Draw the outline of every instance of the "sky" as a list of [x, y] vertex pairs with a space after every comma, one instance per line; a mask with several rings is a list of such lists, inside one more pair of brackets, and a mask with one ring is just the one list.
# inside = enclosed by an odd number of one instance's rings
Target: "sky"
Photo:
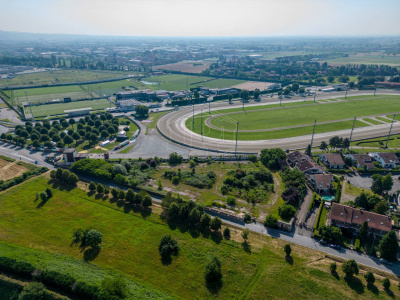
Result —
[[51, 33], [132, 36], [363, 36], [400, 35], [400, 0], [0, 0], [1, 13], [0, 30], [39, 33]]

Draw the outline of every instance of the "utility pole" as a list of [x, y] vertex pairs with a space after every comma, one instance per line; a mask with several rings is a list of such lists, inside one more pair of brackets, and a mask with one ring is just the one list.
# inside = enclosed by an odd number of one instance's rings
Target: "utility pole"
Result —
[[242, 109], [244, 110], [244, 101], [246, 100], [242, 99], [242, 103], [243, 103]]
[[346, 88], [345, 99], [347, 99], [347, 90]]
[[283, 98], [280, 98], [280, 106], [283, 106], [281, 105], [282, 99]]
[[193, 109], [193, 113], [192, 122], [193, 122], [192, 129], [194, 131], [195, 126], [194, 111], [194, 104], [192, 100], [193, 106], [192, 104]]
[[356, 118], [357, 117], [354, 117], [353, 124], [350, 136], [349, 140], [349, 144], [350, 144], [352, 140], [352, 136], [355, 124]]
[[376, 96], [376, 87], [374, 91], [374, 96]]
[[201, 110], [201, 132], [202, 142], [203, 140], [203, 119], [202, 108]]
[[388, 143], [391, 133], [394, 121], [395, 121], [396, 114], [394, 114], [393, 118], [389, 132], [387, 139], [385, 148], [388, 148]]
[[237, 156], [237, 150], [238, 136], [238, 130], [239, 122], [237, 122], [236, 126], [237, 124], [236, 133], [236, 137], [235, 152], [235, 159]]
[[315, 132], [316, 123], [316, 119], [315, 118], [314, 124], [312, 136], [310, 145], [311, 147], [310, 146], [311, 150], [310, 148], [310, 154], [311, 154], [313, 142], [313, 140]]
[[314, 102], [316, 102], [316, 95], [317, 91], [317, 87], [316, 85], [314, 96]]

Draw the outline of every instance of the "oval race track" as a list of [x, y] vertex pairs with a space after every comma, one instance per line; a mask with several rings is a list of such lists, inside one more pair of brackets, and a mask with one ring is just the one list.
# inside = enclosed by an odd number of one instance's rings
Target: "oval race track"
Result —
[[[186, 127], [185, 123], [188, 118], [192, 117], [193, 113], [193, 106], [187, 106], [175, 111], [168, 113], [159, 119], [157, 123], [157, 129], [164, 137], [176, 143], [193, 148], [211, 151], [230, 153], [235, 153], [236, 147], [236, 141], [205, 137], [193, 132]], [[310, 144], [311, 140], [312, 134], [300, 136], [280, 139], [262, 140], [254, 140], [250, 141], [240, 140], [237, 143], [237, 153], [258, 153], [261, 149], [278, 147], [284, 149], [304, 149]], [[390, 129], [391, 123], [386, 124], [355, 128], [353, 132], [352, 141], [384, 136], [388, 134]], [[208, 111], [210, 106], [211, 111], [236, 108], [242, 108], [242, 102], [237, 101], [230, 105], [227, 101], [194, 105], [194, 115], [198, 114], [202, 111]], [[351, 129], [319, 133], [314, 135], [313, 146], [319, 145], [323, 141], [328, 142], [330, 138], [337, 135], [344, 138], [350, 136]], [[261, 102], [250, 101], [244, 107], [266, 105], [275, 104], [279, 104], [279, 99], [275, 95], [274, 98], [267, 97], [263, 97]], [[317, 94], [317, 100], [328, 99], [343, 97], [345, 92], [336, 92]], [[289, 100], [282, 100], [282, 102], [300, 102], [313, 100], [313, 97], [294, 97]], [[346, 96], [367, 95], [372, 96], [374, 91], [350, 91]], [[400, 91], [386, 90], [378, 90], [376, 95], [394, 94], [400, 96]], [[400, 122], [393, 123], [392, 134], [396, 134], [400, 133]], [[400, 100], [399, 102], [399, 112], [400, 110]]]

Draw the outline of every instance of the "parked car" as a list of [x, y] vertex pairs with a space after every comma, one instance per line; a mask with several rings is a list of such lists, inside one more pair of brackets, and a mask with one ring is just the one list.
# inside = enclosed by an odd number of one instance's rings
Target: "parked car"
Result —
[[336, 249], [341, 249], [341, 246], [340, 245], [332, 244], [331, 243], [330, 247]]
[[390, 262], [383, 258], [381, 258], [380, 261], [381, 263], [389, 265], [390, 265], [394, 264]]
[[326, 241], [325, 241], [322, 239], [318, 242], [323, 245], [327, 244]]

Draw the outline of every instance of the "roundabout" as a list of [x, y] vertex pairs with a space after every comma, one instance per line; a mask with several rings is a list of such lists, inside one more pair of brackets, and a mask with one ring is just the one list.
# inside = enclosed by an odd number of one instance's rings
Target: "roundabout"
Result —
[[294, 97], [290, 99], [282, 99], [265, 97], [258, 101], [253, 101], [244, 104], [238, 100], [232, 104], [226, 102], [215, 102], [185, 107], [167, 114], [160, 118], [157, 124], [158, 131], [166, 138], [176, 143], [197, 149], [229, 153], [258, 153], [261, 149], [278, 147], [284, 149], [304, 149], [310, 144], [314, 127], [314, 120], [316, 120], [315, 132], [312, 146], [317, 146], [323, 141], [329, 142], [330, 137], [337, 136], [350, 138], [353, 126], [352, 141], [388, 135], [394, 114], [399, 114], [394, 120], [391, 133], [395, 134], [400, 132], [400, 92], [389, 90], [379, 91], [375, 97], [372, 91], [349, 91], [345, 100], [345, 92], [337, 92], [317, 94], [317, 102], [313, 101], [315, 97]]

